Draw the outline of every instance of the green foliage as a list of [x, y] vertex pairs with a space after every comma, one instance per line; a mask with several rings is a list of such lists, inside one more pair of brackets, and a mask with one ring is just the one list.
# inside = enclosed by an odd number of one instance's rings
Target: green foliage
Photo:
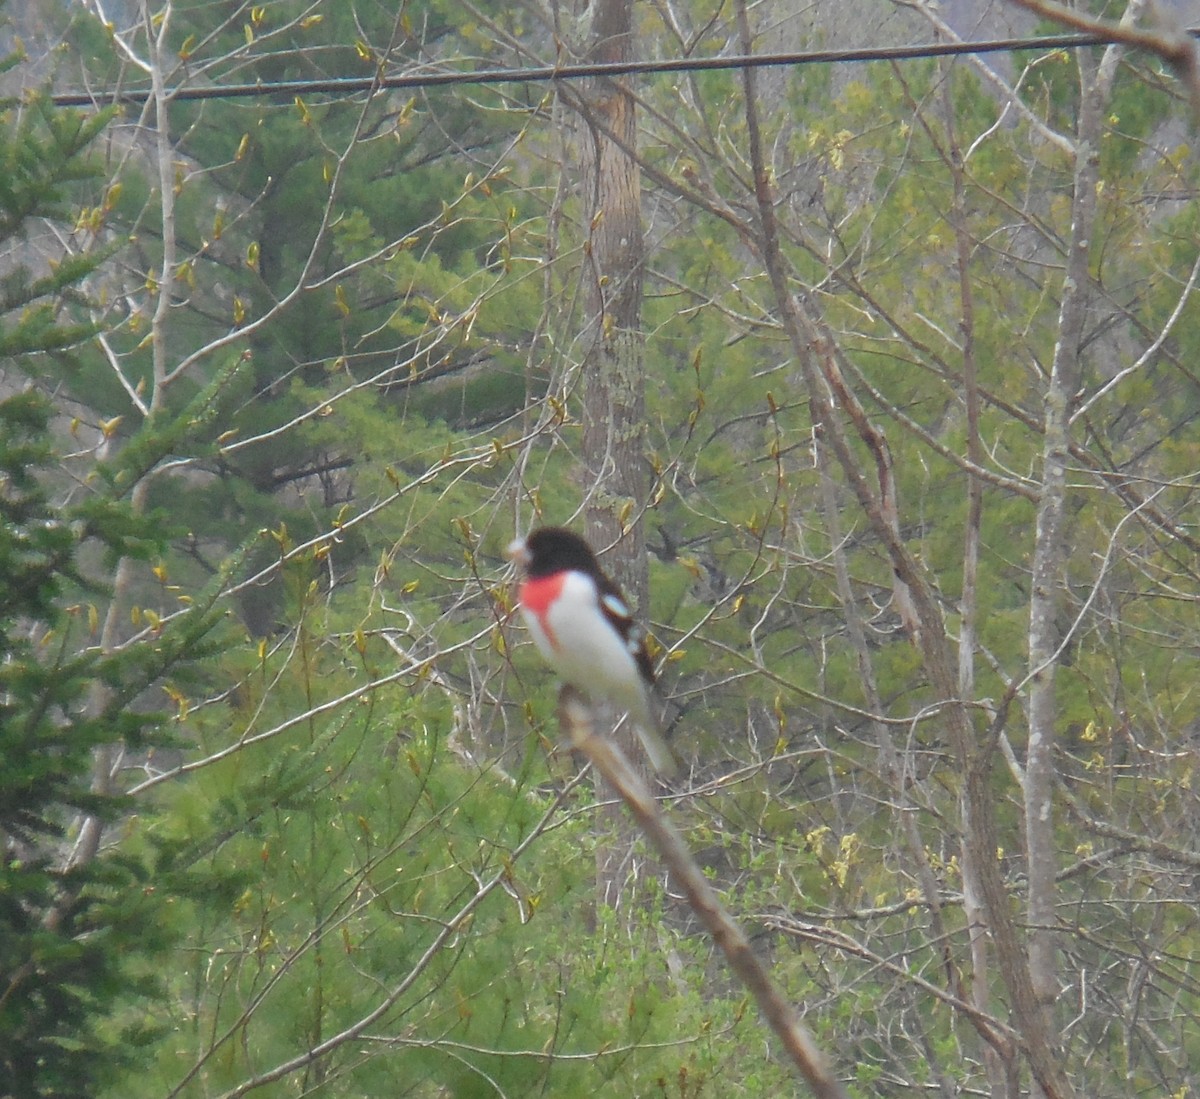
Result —
[[[94, 573], [97, 560], [162, 553], [165, 529], [99, 482], [73, 494], [59, 480], [50, 400], [33, 388], [0, 400], [0, 649], [0, 940], [0, 1094], [35, 1097], [89, 1094], [114, 1074], [149, 1034], [126, 1016], [128, 1007], [160, 989], [153, 965], [171, 939], [163, 927], [170, 894], [151, 879], [151, 866], [119, 848], [96, 855], [77, 849], [82, 822], [113, 826], [129, 808], [93, 770], [114, 765], [109, 746], [144, 752], [169, 744], [161, 718], [147, 703], [151, 687], [180, 661], [197, 657], [214, 622], [211, 605], [199, 605], [175, 624], [156, 623], [147, 643], [107, 652], [97, 644], [107, 594]], [[87, 149], [110, 117], [52, 111], [43, 95], [31, 93], [19, 108], [9, 103], [0, 119], [0, 158], [6, 166], [0, 200], [0, 231], [8, 248], [21, 239], [29, 219], [69, 217], [70, 186], [88, 177]], [[91, 322], [73, 322], [66, 307], [79, 298], [79, 285], [106, 257], [102, 249], [67, 258], [39, 278], [14, 268], [5, 280], [0, 316], [0, 345], [8, 365], [36, 378], [50, 358], [76, 346], [95, 330]]]
[[[85, 219], [98, 230], [130, 234], [105, 324], [109, 355], [82, 352], [54, 373], [72, 397], [112, 424], [114, 457], [97, 472], [129, 490], [156, 464], [187, 468], [183, 477], [159, 473], [143, 489], [166, 529], [189, 547], [168, 562], [173, 581], [189, 590], [251, 531], [287, 528], [297, 542], [315, 536], [371, 491], [379, 468], [397, 463], [386, 426], [414, 409], [427, 420], [490, 424], [514, 411], [526, 393], [524, 345], [542, 307], [527, 255], [538, 250], [536, 225], [499, 156], [521, 120], [503, 109], [482, 112], [449, 93], [422, 98], [381, 91], [367, 102], [339, 95], [173, 103], [169, 121], [179, 156], [173, 196], [177, 263], [164, 282], [161, 233], [144, 230], [162, 215], [155, 164], [132, 156]], [[222, 17], [210, 4], [176, 5], [166, 27], [165, 82], [182, 87], [199, 72], [208, 84], [372, 73], [375, 65], [425, 62], [432, 46], [450, 53], [464, 47], [454, 6], [425, 5], [419, 30], [386, 4], [321, 9], [281, 0]], [[269, 578], [236, 594], [238, 610], [259, 636], [277, 628], [284, 596]], [[71, 26], [94, 83], [117, 78], [118, 54], [92, 21], [81, 17]], [[363, 541], [353, 535], [339, 542], [338, 565], [347, 570], [363, 565]], [[349, 396], [375, 409], [369, 439], [349, 415]], [[151, 335], [161, 297], [169, 293], [176, 305]], [[265, 541], [251, 550], [253, 565], [269, 567], [271, 550]], [[152, 359], [157, 352], [178, 373], [163, 384]], [[477, 157], [476, 169], [464, 172], [459, 154], [467, 148]], [[213, 344], [256, 324], [231, 348]], [[485, 94], [486, 103], [503, 108], [500, 95]]]
[[[0, 125], [5, 130], [0, 148], [0, 240], [9, 245], [21, 240], [34, 217], [59, 218], [70, 215], [68, 198], [72, 185], [92, 174], [85, 152], [112, 117], [112, 111], [91, 113], [54, 111], [46, 95], [32, 89], [19, 105], [13, 100], [0, 101]], [[58, 306], [98, 264], [98, 254], [91, 252], [66, 257], [47, 273], [35, 274], [25, 266], [11, 267], [0, 282], [0, 314], [6, 319], [0, 335], [0, 358], [32, 373], [35, 356], [72, 348], [94, 332], [92, 324], [65, 322], [58, 315]], [[10, 65], [18, 59], [15, 55], [7, 59]]]
[[[161, 1044], [151, 1076], [120, 1080], [110, 1094], [166, 1092], [186, 1079], [183, 1096], [229, 1087], [357, 1024], [386, 1001], [391, 1007], [367, 1033], [394, 1032], [385, 1056], [360, 1057], [366, 1037], [337, 1047], [303, 1075], [339, 1094], [389, 1093], [470, 1095], [593, 1092], [602, 1096], [655, 1093], [666, 1081], [687, 1080], [696, 1095], [724, 1079], [735, 1094], [765, 1094], [729, 1077], [728, 1052], [752, 1043], [756, 1024], [739, 1000], [712, 999], [668, 976], [651, 915], [641, 945], [625, 943], [624, 920], [605, 912], [591, 925], [591, 836], [584, 820], [562, 821], [535, 789], [488, 774], [472, 776], [427, 733], [435, 713], [388, 689], [354, 715], [300, 724], [205, 771], [183, 797], [173, 793], [169, 812], [134, 839], [134, 848], [179, 849], [176, 864], [204, 875], [209, 861], [237, 873], [243, 889], [193, 899], [185, 954], [206, 960], [178, 981], [172, 1039]], [[285, 675], [317, 705], [345, 671], [347, 655], [317, 640], [303, 663], [284, 667], [282, 650], [263, 667], [265, 683]], [[500, 881], [443, 948], [434, 946], [482, 884]], [[243, 700], [246, 708], [281, 718], [275, 694]], [[223, 716], [196, 715], [216, 750]], [[772, 1066], [765, 1076], [780, 1084], [786, 1073]], [[516, 857], [552, 821], [554, 830]], [[179, 843], [185, 835], [193, 848], [188, 857]]]
[[[28, 392], [0, 402], [0, 459], [4, 488], [0, 506], [0, 567], [7, 579], [0, 607], [0, 808], [0, 987], [0, 1093], [25, 1096], [78, 1095], [115, 1069], [130, 1035], [107, 1021], [128, 997], [146, 994], [142, 964], [165, 944], [154, 932], [162, 902], [146, 891], [146, 867], [120, 853], [77, 865], [67, 858], [77, 813], [112, 821], [123, 802], [92, 789], [92, 751], [121, 736], [131, 745], [148, 742], [159, 723], [153, 714], [128, 712], [124, 704], [150, 686], [159, 668], [156, 660], [127, 661], [109, 657], [86, 645], [93, 606], [67, 601], [84, 593], [79, 561], [89, 522], [53, 506], [40, 480], [53, 461], [47, 437], [50, 410], [43, 398]], [[96, 706], [96, 692], [102, 682], [111, 693], [109, 702]]]
[[[144, 1041], [106, 1095], [209, 1095], [248, 1085], [265, 1094], [776, 1096], [795, 1086], [736, 989], [637, 851], [634, 911], [596, 908], [591, 870], [604, 834], [582, 786], [554, 806], [568, 754], [552, 754], [554, 682], [516, 630], [498, 558], [516, 523], [566, 520], [593, 489], [580, 475], [578, 294], [589, 270], [576, 197], [561, 188], [537, 92], [262, 98], [171, 106], [179, 259], [166, 324], [147, 334], [163, 295], [157, 176], [134, 162], [83, 219], [98, 230], [139, 226], [104, 334], [125, 379], [46, 310], [18, 343], [83, 406], [126, 417], [107, 458], [78, 478], [91, 495], [48, 525], [14, 518], [15, 616], [54, 607], [58, 678], [44, 708], [68, 716], [80, 683], [105, 685], [103, 714], [29, 768], [9, 831], [42, 846], [76, 809], [106, 810], [87, 787], [88, 748], [114, 733], [152, 748], [115, 859], [96, 865], [97, 927], [141, 916], [178, 940], [165, 1009], [126, 998], [96, 1033]], [[1004, 987], [967, 937], [960, 775], [946, 747], [945, 705], [896, 609], [893, 565], [812, 421], [806, 386], [757, 250], [738, 74], [640, 80], [651, 252], [645, 312], [650, 498], [641, 512], [653, 556], [649, 613], [680, 718], [671, 732], [703, 795], [671, 797], [671, 811], [826, 1047], [843, 1052], [852, 1095], [985, 1089], [982, 1036], [930, 983], [1005, 1013]], [[1019, 773], [1026, 739], [1020, 696], [1008, 712], [1006, 760], [988, 723], [1011, 684], [1024, 682], [1045, 378], [1058, 344], [1063, 244], [1070, 239], [1072, 166], [1062, 148], [958, 65], [945, 61], [773, 73], [763, 124], [794, 291], [826, 323], [845, 382], [890, 444], [901, 537], [930, 581], [954, 652], [968, 600], [977, 629], [970, 711], [996, 796], [1001, 866], [1016, 904], [1025, 888]], [[1190, 880], [1162, 857], [1194, 817], [1195, 562], [1186, 518], [1194, 509], [1196, 305], [1187, 302], [1152, 362], [1121, 376], [1172, 315], [1197, 253], [1196, 210], [1161, 198], [1192, 193], [1188, 148], [1146, 157], [1170, 105], [1125, 70], [1106, 114], [1083, 394], [1102, 394], [1074, 426], [1058, 711], [1061, 783], [1077, 800], [1061, 817], [1062, 907], [1081, 928], [1065, 953], [1081, 986], [1056, 1007], [1081, 1088], [1108, 1097], [1112, 1063], [1147, 1093], [1186, 1086], [1195, 1009], [1185, 965], [1196, 943]], [[321, 76], [494, 52], [525, 15], [429, 2], [423, 28], [392, 4], [306, 6], [283, 0], [240, 8], [172, 7], [167, 83]], [[105, 657], [77, 654], [105, 597], [76, 567], [81, 538], [90, 556], [144, 561], [129, 619], [146, 641]], [[1070, 55], [1053, 53], [1024, 74], [1025, 105], [1048, 126], [1071, 127], [1080, 82]], [[980, 393], [980, 572], [968, 592], [967, 347]], [[13, 404], [12, 503], [38, 502], [42, 481], [20, 477], [51, 459]], [[174, 708], [170, 749], [138, 708], [156, 676]], [[62, 265], [49, 283], [4, 288], [19, 315], [86, 269]], [[679, 36], [698, 57], [728, 52], [730, 27], [715, 20]], [[226, 605], [241, 615], [210, 644], [201, 628]], [[1135, 1035], [1144, 1017], [1168, 1037], [1169, 1058]], [[855, 439], [850, 451], [875, 487], [875, 455]], [[154, 958], [135, 955], [119, 978], [145, 980]], [[60, 887], [47, 863], [36, 904], [49, 906]], [[1172, 529], [1121, 491], [1149, 493]]]

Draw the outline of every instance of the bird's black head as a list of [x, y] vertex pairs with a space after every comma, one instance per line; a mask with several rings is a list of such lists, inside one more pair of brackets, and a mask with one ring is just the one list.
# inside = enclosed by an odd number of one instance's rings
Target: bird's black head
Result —
[[510, 547], [510, 555], [520, 563], [531, 578], [546, 576], [564, 570], [573, 570], [592, 576], [600, 576], [600, 569], [593, 551], [582, 537], [567, 529], [558, 527], [543, 527], [534, 530]]

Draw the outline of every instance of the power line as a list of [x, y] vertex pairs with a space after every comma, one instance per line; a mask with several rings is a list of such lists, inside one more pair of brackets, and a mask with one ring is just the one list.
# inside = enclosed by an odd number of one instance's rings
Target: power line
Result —
[[[542, 83], [600, 77], [629, 76], [857, 62], [910, 60], [1028, 50], [1074, 49], [1105, 44], [1110, 40], [1096, 34], [1069, 33], [1029, 38], [1009, 38], [978, 41], [763, 54], [514, 68], [407, 73], [390, 75], [226, 84], [168, 89], [167, 95], [173, 102], [324, 94], [347, 95], [383, 89], [421, 89], [513, 83]], [[152, 95], [150, 88], [54, 93], [52, 103], [65, 107], [89, 107], [113, 104], [143, 105]], [[1200, 32], [1188, 31], [1194, 37]]]

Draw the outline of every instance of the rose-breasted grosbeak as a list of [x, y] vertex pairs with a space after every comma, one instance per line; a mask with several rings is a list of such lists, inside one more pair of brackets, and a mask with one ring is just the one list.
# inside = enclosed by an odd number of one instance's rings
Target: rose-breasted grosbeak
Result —
[[641, 634], [618, 587], [601, 569], [590, 546], [577, 534], [559, 527], [543, 527], [510, 544], [508, 554], [523, 572], [518, 596], [522, 616], [541, 654], [564, 681], [577, 689], [593, 703], [609, 703], [628, 714], [656, 771], [671, 776], [677, 769], [676, 761], [659, 733], [652, 697], [654, 672]]

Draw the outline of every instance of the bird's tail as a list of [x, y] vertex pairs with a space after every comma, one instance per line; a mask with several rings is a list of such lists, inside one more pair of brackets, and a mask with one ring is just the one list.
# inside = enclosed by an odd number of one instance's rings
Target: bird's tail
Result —
[[664, 778], [676, 778], [680, 769], [678, 761], [662, 734], [661, 712], [664, 705], [657, 695], [645, 690], [640, 705], [630, 711], [629, 719], [633, 724], [654, 770]]
[[679, 772], [679, 764], [674, 754], [659, 732], [655, 730], [649, 730], [639, 725], [637, 731], [652, 765], [657, 773], [664, 778], [672, 778], [677, 776]]

